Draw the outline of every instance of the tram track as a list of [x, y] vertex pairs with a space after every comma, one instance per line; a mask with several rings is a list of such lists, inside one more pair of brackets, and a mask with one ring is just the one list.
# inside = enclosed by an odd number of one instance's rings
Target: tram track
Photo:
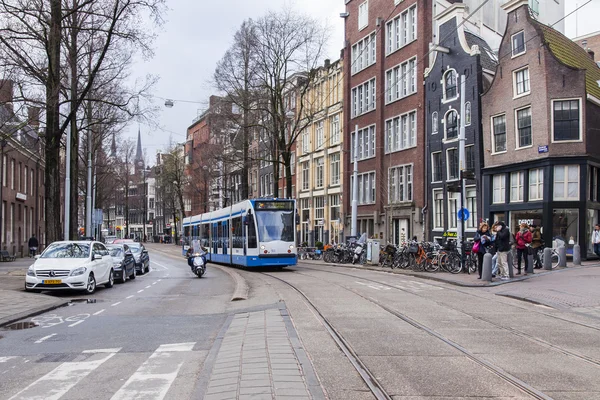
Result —
[[[458, 312], [475, 320], [489, 324], [493, 326], [542, 346], [556, 351], [563, 354], [588, 363], [600, 368], [600, 360], [590, 357], [548, 342], [547, 341], [511, 327], [504, 326], [493, 321], [480, 316], [474, 315], [455, 307], [450, 306], [446, 303], [438, 301], [406, 289], [402, 289], [388, 283], [375, 280], [346, 273], [320, 270], [312, 268], [306, 268], [315, 271], [346, 276], [378, 284], [389, 288], [395, 290], [410, 294], [433, 302], [437, 305], [453, 311]], [[312, 276], [297, 271], [296, 273], [307, 276]], [[595, 329], [586, 325], [582, 326]], [[546, 315], [546, 313], [539, 313], [542, 315]], [[565, 322], [572, 322], [566, 319]], [[461, 290], [459, 293], [463, 293]], [[351, 288], [350, 290], [354, 292]]]
[[[553, 400], [549, 396], [492, 363], [473, 353], [441, 334], [408, 316], [372, 298], [365, 296], [357, 291], [334, 282], [330, 283], [354, 294], [382, 309], [388, 313], [421, 331], [439, 340], [457, 350], [474, 362], [485, 368], [516, 388], [536, 399]], [[262, 274], [279, 281], [290, 287], [300, 295], [309, 305], [338, 346], [348, 358], [363, 380], [377, 399], [388, 399], [392, 398], [375, 376], [361, 360], [343, 336], [321, 312], [311, 299], [297, 286], [271, 273], [262, 272]], [[302, 275], [317, 279], [317, 277], [294, 270], [294, 274]], [[364, 279], [348, 274], [341, 274], [357, 278]]]

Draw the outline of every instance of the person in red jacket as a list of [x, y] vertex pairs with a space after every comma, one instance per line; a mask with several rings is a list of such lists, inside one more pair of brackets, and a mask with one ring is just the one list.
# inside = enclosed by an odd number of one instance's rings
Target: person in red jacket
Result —
[[525, 223], [521, 223], [520, 228], [515, 237], [517, 251], [518, 263], [518, 270], [517, 275], [521, 275], [521, 259], [524, 258], [524, 275], [527, 275], [528, 267], [528, 246], [526, 246], [532, 242], [532, 234], [528, 228], [528, 225]]

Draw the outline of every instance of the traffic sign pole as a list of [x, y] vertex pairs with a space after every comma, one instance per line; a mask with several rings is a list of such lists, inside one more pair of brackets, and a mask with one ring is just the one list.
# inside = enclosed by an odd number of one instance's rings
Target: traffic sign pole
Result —
[[[465, 117], [466, 107], [465, 103], [466, 99], [466, 77], [462, 74], [460, 77], [460, 114], [459, 119], [460, 123], [459, 132], [459, 156], [460, 176], [459, 176], [461, 184], [460, 203], [461, 210], [465, 209], [464, 201], [465, 197], [465, 186], [464, 171], [466, 170], [465, 161]], [[465, 221], [462, 217], [460, 220], [460, 228], [458, 242], [459, 250], [461, 254], [461, 264], [464, 270], [465, 262], [464, 240], [465, 232]]]

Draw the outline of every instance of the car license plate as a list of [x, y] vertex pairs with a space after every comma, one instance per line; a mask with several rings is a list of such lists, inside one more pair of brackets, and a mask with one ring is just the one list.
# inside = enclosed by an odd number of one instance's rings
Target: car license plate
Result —
[[43, 279], [42, 284], [60, 284], [63, 282], [60, 280], [44, 280]]

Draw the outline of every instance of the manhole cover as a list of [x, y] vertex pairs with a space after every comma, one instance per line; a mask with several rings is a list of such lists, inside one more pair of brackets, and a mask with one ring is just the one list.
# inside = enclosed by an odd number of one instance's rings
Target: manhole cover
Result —
[[3, 328], [5, 330], [18, 330], [27, 329], [39, 326], [39, 325], [33, 322], [19, 322], [8, 325]]

